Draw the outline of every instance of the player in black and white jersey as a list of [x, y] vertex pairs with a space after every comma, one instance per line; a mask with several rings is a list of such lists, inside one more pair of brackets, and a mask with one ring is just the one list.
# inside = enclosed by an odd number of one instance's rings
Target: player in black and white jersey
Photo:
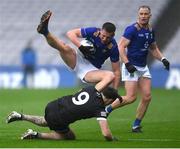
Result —
[[120, 102], [122, 100], [121, 96], [119, 96], [116, 90], [112, 88], [109, 87], [104, 90], [103, 90], [101, 94], [94, 86], [87, 86], [78, 92], [73, 95], [64, 96], [47, 104], [46, 108], [45, 109], [45, 116], [35, 116], [23, 114], [21, 114], [15, 111], [11, 112], [7, 118], [7, 123], [8, 123], [19, 120], [23, 120], [28, 121], [40, 126], [48, 127], [53, 131], [49, 133], [43, 133], [37, 132], [31, 129], [27, 129], [29, 130], [22, 136], [22, 139], [33, 139], [37, 138], [46, 139], [75, 139], [75, 135], [73, 131], [69, 128], [69, 124], [81, 119], [85, 119], [89, 118], [96, 117], [99, 123], [102, 133], [106, 140], [111, 141], [115, 139], [112, 135], [108, 125], [107, 119], [107, 115], [105, 111], [105, 105], [107, 105], [111, 103], [118, 98], [119, 98]]

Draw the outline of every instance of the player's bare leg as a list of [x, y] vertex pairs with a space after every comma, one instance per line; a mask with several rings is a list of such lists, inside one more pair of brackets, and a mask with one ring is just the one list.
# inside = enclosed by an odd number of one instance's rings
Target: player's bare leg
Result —
[[117, 99], [111, 104], [107, 106], [106, 106], [105, 110], [107, 113], [111, 113], [113, 110], [126, 105], [131, 103], [135, 101], [137, 97], [138, 83], [135, 81], [126, 81], [125, 84], [126, 95], [124, 96], [120, 96], [122, 97], [122, 101], [118, 99]]
[[123, 102], [118, 105], [117, 107], [114, 105], [114, 108], [116, 108], [126, 105], [132, 103], [136, 100], [137, 97], [138, 85], [137, 81], [125, 81], [125, 87], [126, 95], [124, 96], [122, 96]]
[[22, 114], [22, 120], [32, 122], [34, 124], [39, 125], [37, 126], [47, 127], [48, 126], [46, 121], [44, 117], [43, 116], [39, 116], [29, 115]]
[[66, 133], [62, 133], [54, 131], [53, 131], [49, 133], [43, 133], [37, 132], [31, 129], [29, 129], [22, 135], [21, 139], [40, 139], [55, 140], [73, 140], [75, 139], [75, 135], [73, 131], [71, 130], [70, 130]]
[[100, 91], [101, 90], [102, 90], [107, 86], [112, 83], [112, 80], [113, 82], [115, 76], [114, 76], [113, 72], [105, 70], [93, 70], [95, 71], [91, 71], [86, 74], [84, 78], [86, 82], [91, 83], [96, 83], [95, 88], [96, 86], [96, 89]]
[[123, 100], [122, 101], [121, 103], [118, 99], [116, 100], [112, 103], [110, 108], [111, 108], [109, 112], [111, 112], [113, 110], [123, 106], [131, 103], [135, 101], [137, 96], [137, 93], [138, 85], [136, 81], [126, 81], [125, 84], [126, 96], [121, 96]]
[[38, 138], [45, 139], [61, 140], [74, 140], [75, 139], [75, 135], [73, 131], [71, 129], [70, 131], [66, 133], [62, 133], [54, 131], [50, 133], [39, 133], [39, 134]]
[[136, 114], [136, 118], [133, 124], [132, 131], [132, 132], [136, 132], [137, 133], [142, 132], [141, 129], [141, 122], [148, 108], [148, 106], [151, 100], [151, 80], [148, 78], [140, 78], [138, 83], [140, 92], [141, 93], [141, 97], [142, 97], [138, 106]]
[[51, 33], [48, 33], [47, 37], [46, 35], [46, 39], [49, 45], [54, 48], [58, 50], [60, 54], [61, 57], [66, 64], [72, 69], [74, 69], [76, 65], [76, 53], [75, 49], [71, 48], [70, 46], [66, 44]]
[[46, 127], [47, 127], [47, 123], [43, 116], [39, 116], [27, 115], [19, 113], [15, 111], [12, 111], [7, 117], [6, 122], [9, 123], [16, 121], [21, 121], [23, 120], [31, 122], [39, 126]]
[[148, 78], [141, 78], [139, 81], [139, 87], [142, 99], [141, 100], [137, 109], [137, 113], [136, 117], [140, 119], [144, 119], [143, 118], [146, 112], [148, 107], [151, 100], [151, 80]]
[[138, 106], [136, 116], [136, 120], [134, 122], [132, 131], [135, 132], [141, 132], [141, 128], [140, 124], [148, 108], [149, 104], [151, 100], [151, 80], [148, 78], [140, 78], [139, 83], [139, 89], [141, 94], [141, 98], [142, 97]]
[[37, 30], [38, 32], [39, 33], [44, 35], [49, 45], [54, 48], [58, 50], [59, 51], [61, 56], [64, 61], [70, 68], [74, 69], [76, 65], [76, 51], [72, 48], [66, 44], [58, 38], [51, 33], [49, 32], [48, 27], [49, 20], [52, 14], [52, 12], [50, 11], [48, 11], [42, 15], [40, 23], [38, 26]]

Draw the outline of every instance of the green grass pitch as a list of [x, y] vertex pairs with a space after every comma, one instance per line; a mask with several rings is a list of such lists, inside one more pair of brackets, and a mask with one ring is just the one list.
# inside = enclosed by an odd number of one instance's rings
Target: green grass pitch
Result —
[[[0, 90], [0, 148], [12, 148], [10, 147], [19, 148], [35, 148], [33, 147], [42, 148], [40, 147], [47, 148], [69, 148], [67, 147], [74, 148], [96, 148], [124, 148], [126, 147], [131, 148], [135, 147], [152, 148], [156, 147], [159, 148], [167, 147], [166, 148], [176, 147], [180, 147], [180, 91], [175, 90], [152, 89], [152, 101], [147, 112], [145, 117], [142, 123], [143, 129], [143, 133], [137, 134], [131, 133], [131, 125], [134, 119], [135, 115], [136, 108], [138, 104], [139, 99], [134, 103], [118, 109], [112, 113], [109, 117], [109, 122], [113, 135], [120, 139], [116, 142], [106, 142], [102, 136], [99, 128], [98, 124], [95, 119], [84, 120], [78, 121], [70, 126], [76, 133], [77, 140], [73, 141], [65, 141], [43, 140], [20, 140], [20, 136], [29, 128], [32, 128], [38, 131], [49, 131], [49, 129], [36, 126], [30, 123], [26, 122], [16, 122], [9, 124], [5, 123], [6, 116], [13, 110], [14, 110], [28, 114], [40, 115], [44, 115], [44, 108], [48, 102], [55, 99], [60, 96], [69, 94], [74, 92], [78, 90], [77, 88], [73, 89], [68, 89], [46, 90], [28, 90], [24, 89], [20, 90]], [[124, 90], [120, 90], [120, 93], [124, 94]]]

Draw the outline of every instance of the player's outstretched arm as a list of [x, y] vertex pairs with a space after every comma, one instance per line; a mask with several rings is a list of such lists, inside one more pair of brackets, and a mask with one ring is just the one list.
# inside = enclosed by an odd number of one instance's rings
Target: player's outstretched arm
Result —
[[151, 50], [150, 51], [154, 58], [155, 58], [162, 62], [166, 70], [169, 70], [170, 69], [170, 65], [169, 61], [165, 58], [159, 49], [156, 43], [157, 42], [155, 42], [151, 44], [150, 48]]
[[118, 139], [112, 136], [112, 134], [109, 128], [109, 126], [107, 120], [99, 120], [98, 119], [101, 130], [102, 134], [107, 141], [117, 141]]
[[79, 48], [81, 46], [79, 38], [82, 38], [81, 31], [81, 30], [82, 29], [78, 28], [76, 29], [75, 29], [68, 31], [66, 35], [67, 35], [67, 36], [71, 41], [71, 42]]

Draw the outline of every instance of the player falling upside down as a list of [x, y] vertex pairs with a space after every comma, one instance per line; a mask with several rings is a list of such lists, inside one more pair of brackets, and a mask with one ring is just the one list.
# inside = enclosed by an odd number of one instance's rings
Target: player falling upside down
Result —
[[70, 95], [59, 98], [47, 104], [46, 108], [45, 109], [45, 116], [35, 116], [23, 114], [13, 111], [7, 118], [7, 123], [11, 123], [12, 122], [21, 120], [22, 121], [28, 121], [40, 126], [45, 127], [49, 127], [52, 132], [47, 133], [43, 133], [37, 132], [31, 129], [27, 129], [29, 130], [23, 135], [21, 139], [50, 139], [63, 140], [61, 139], [73, 140], [75, 139], [75, 135], [73, 131], [69, 128], [69, 124], [81, 119], [85, 119], [89, 118], [96, 117], [98, 121], [103, 135], [107, 141], [109, 141], [118, 140], [114, 137], [113, 137], [108, 125], [107, 119], [107, 115], [105, 111], [105, 105], [111, 104], [114, 100], [118, 99], [121, 103], [121, 96], [119, 96], [116, 90], [112, 88], [109, 87], [105, 89], [102, 93], [98, 92], [101, 91], [93, 86], [88, 86], [73, 95]]
[[[46, 13], [42, 15], [41, 21], [37, 29], [39, 33], [44, 35], [49, 45], [59, 51], [60, 55], [68, 67], [75, 72], [78, 77], [84, 82], [91, 83], [95, 83], [97, 87], [103, 89], [107, 86], [112, 83], [114, 88], [117, 89], [119, 85], [120, 75], [119, 52], [117, 44], [114, 38], [116, 28], [115, 25], [109, 22], [104, 23], [101, 29], [94, 27], [73, 29], [67, 33], [68, 38], [77, 46], [79, 50], [75, 50], [53, 35], [48, 29], [48, 23], [52, 13], [51, 11], [47, 11]], [[113, 72], [106, 70], [101, 70], [101, 67], [107, 58], [110, 58]], [[85, 38], [92, 42], [95, 50], [92, 51], [92, 47], [86, 46], [81, 45], [80, 40], [81, 38]]]

